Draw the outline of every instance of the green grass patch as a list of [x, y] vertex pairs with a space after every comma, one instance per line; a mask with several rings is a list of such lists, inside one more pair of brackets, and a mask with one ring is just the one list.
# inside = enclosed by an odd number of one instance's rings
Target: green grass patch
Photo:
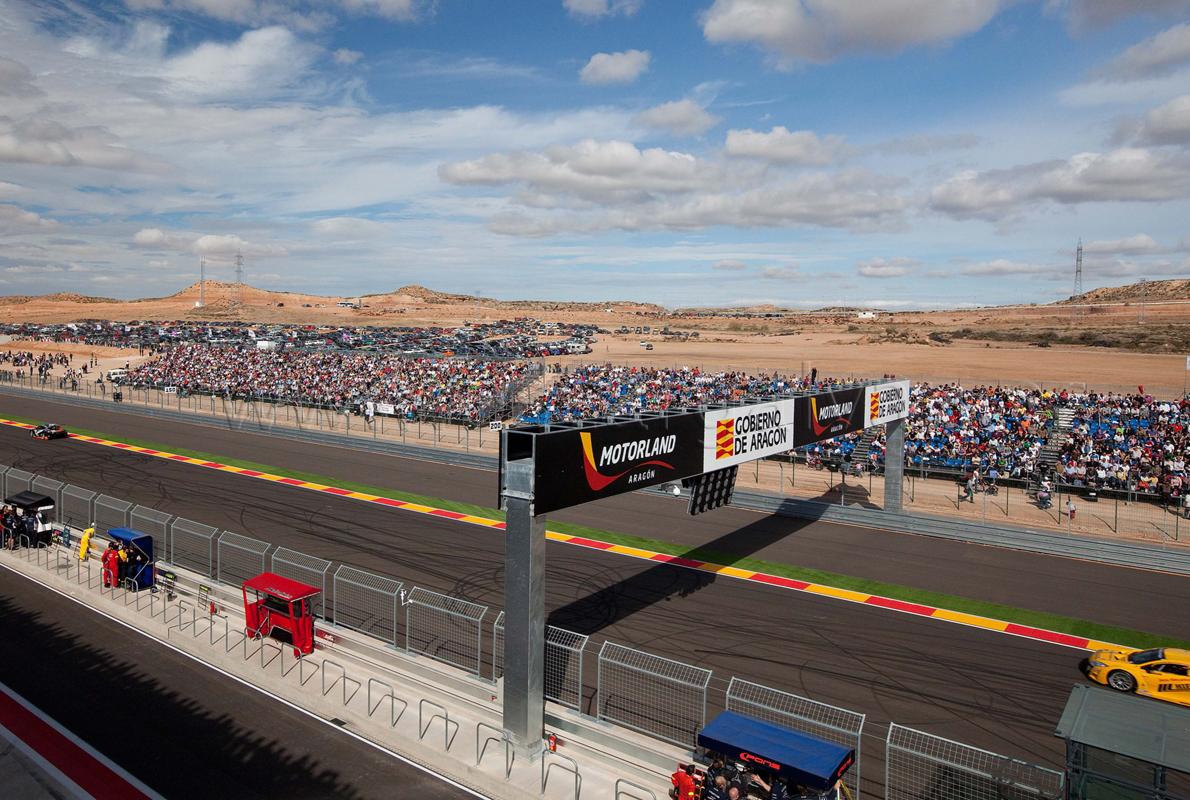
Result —
[[[724, 565], [906, 601], [1139, 648], [1159, 646], [1190, 648], [1190, 641], [1051, 613], [1026, 609], [918, 588], [770, 561], [697, 546], [691, 546], [619, 533], [561, 521], [551, 521], [548, 525], [550, 530], [600, 541], [644, 549], [719, 565]], [[338, 479], [326, 476], [116, 435], [72, 428], [73, 433], [196, 458], [344, 489], [492, 519], [504, 519], [504, 513], [493, 508]], [[7, 415], [8, 419], [29, 424], [41, 424], [36, 420]]]

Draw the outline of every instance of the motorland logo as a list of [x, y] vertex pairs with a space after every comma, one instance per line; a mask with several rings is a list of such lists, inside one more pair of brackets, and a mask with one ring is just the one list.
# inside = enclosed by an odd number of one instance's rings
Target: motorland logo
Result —
[[[602, 446], [596, 460], [591, 432], [581, 432], [580, 437], [582, 444], [585, 476], [588, 486], [595, 492], [601, 491], [625, 476], [629, 476], [627, 483], [632, 484], [653, 480], [657, 475], [657, 469], [674, 470], [673, 464], [657, 457], [672, 454], [677, 446], [677, 435], [656, 436]], [[626, 469], [609, 474], [604, 470], [615, 469], [622, 464], [628, 465]]]
[[854, 401], [834, 402], [820, 406], [818, 402], [819, 398], [815, 397], [811, 399], [812, 423], [815, 434], [821, 436], [832, 431], [837, 426], [840, 431], [849, 421], [854, 409]]

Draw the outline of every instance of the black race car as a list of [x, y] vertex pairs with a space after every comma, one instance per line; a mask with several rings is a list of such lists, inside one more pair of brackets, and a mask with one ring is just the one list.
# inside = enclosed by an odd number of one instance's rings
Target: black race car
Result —
[[46, 440], [60, 438], [68, 438], [68, 431], [56, 424], [45, 424], [33, 428], [30, 432], [32, 438], [37, 439]]

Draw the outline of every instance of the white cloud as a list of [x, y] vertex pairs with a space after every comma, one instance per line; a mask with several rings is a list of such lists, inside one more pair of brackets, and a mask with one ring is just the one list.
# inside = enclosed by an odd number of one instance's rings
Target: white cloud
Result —
[[1185, 145], [1190, 144], [1190, 94], [1184, 94], [1147, 113], [1140, 124], [1137, 137], [1140, 142], [1157, 145], [1181, 144]]
[[58, 221], [45, 218], [35, 213], [10, 204], [0, 204], [0, 235], [5, 235], [24, 232], [49, 230], [58, 227]]
[[606, 16], [620, 14], [627, 16], [632, 16], [638, 12], [644, 0], [563, 0], [563, 5], [570, 14], [576, 17], [591, 20], [598, 19]]
[[1161, 32], [1127, 49], [1104, 67], [1102, 73], [1108, 80], [1130, 81], [1168, 74], [1190, 61], [1190, 24], [1181, 24]]
[[1146, 234], [1138, 234], [1124, 239], [1112, 240], [1100, 240], [1088, 242], [1084, 247], [1084, 252], [1088, 254], [1142, 254], [1159, 252], [1161, 249], [1157, 242], [1150, 236]]
[[1082, 30], [1100, 28], [1114, 23], [1129, 16], [1139, 15], [1160, 16], [1176, 16], [1190, 11], [1190, 0], [1047, 0], [1047, 9], [1064, 11], [1071, 27], [1076, 30]]
[[194, 253], [207, 256], [232, 256], [238, 253], [245, 256], [264, 257], [273, 257], [286, 255], [286, 249], [277, 245], [249, 243], [237, 235], [230, 234], [220, 235], [209, 234], [198, 237], [193, 243], [191, 248]]
[[634, 118], [634, 122], [645, 126], [669, 131], [677, 135], [698, 135], [705, 132], [719, 123], [720, 119], [706, 111], [702, 106], [690, 99], [667, 102], [643, 111]]
[[69, 127], [39, 112], [19, 119], [0, 116], [0, 162], [19, 163], [52, 166], [76, 166], [115, 170], [158, 172], [167, 168], [160, 161], [123, 146], [111, 132], [100, 126]]
[[790, 131], [782, 126], [777, 126], [767, 133], [750, 130], [732, 130], [727, 133], [725, 151], [732, 156], [751, 157], [778, 163], [808, 165], [826, 165], [840, 160], [846, 150], [843, 138], [835, 135], [820, 137], [812, 131]]
[[330, 27], [335, 22], [335, 10], [349, 15], [377, 17], [393, 21], [404, 22], [417, 20], [424, 3], [419, 0], [286, 0], [282, 2], [275, 0], [123, 0], [129, 8], [138, 11], [181, 12], [194, 14], [246, 27], [282, 24], [295, 30], [314, 32]]
[[741, 271], [747, 269], [748, 265], [742, 261], [731, 259], [724, 259], [712, 264], [711, 268], [715, 270], [726, 271]]
[[1067, 205], [1091, 202], [1160, 202], [1185, 197], [1190, 191], [1190, 157], [1139, 148], [1120, 148], [1106, 153], [1087, 152], [1074, 155], [1065, 161], [1045, 162], [983, 173], [964, 171], [935, 186], [929, 197], [929, 205], [936, 211], [958, 218], [999, 219], [1010, 215], [1031, 203], [1046, 201]]
[[25, 98], [42, 96], [43, 92], [35, 84], [34, 76], [27, 66], [14, 60], [0, 56], [0, 97], [20, 97]]
[[795, 61], [824, 63], [850, 52], [897, 52], [909, 46], [949, 41], [979, 30], [1005, 5], [1004, 0], [882, 0], [878, 2], [841, 2], [834, 0], [717, 0], [701, 17], [704, 36], [711, 42], [753, 44], [775, 55], [781, 64], [787, 66]]
[[320, 236], [332, 239], [343, 240], [370, 238], [382, 235], [390, 229], [384, 224], [370, 219], [347, 217], [334, 217], [315, 221], [311, 226], [312, 231]]
[[170, 233], [158, 228], [145, 228], [136, 232], [133, 237], [133, 244], [138, 247], [156, 249], [175, 249], [188, 248], [194, 237]]
[[202, 100], [275, 96], [284, 90], [293, 88], [308, 71], [319, 49], [301, 41], [288, 29], [278, 26], [246, 31], [238, 40], [228, 44], [205, 42], [189, 51], [169, 59], [164, 65], [164, 74], [175, 91]]
[[337, 0], [349, 12], [361, 15], [376, 16], [395, 21], [411, 21], [418, 17], [420, 9], [420, 3], [415, 0]]
[[580, 78], [584, 83], [597, 85], [608, 84], [631, 83], [637, 80], [642, 73], [648, 69], [651, 59], [650, 52], [633, 49], [621, 52], [605, 53], [595, 53], [580, 72]]
[[965, 266], [961, 271], [963, 275], [974, 276], [1038, 275], [1053, 272], [1055, 267], [1023, 262], [1019, 262], [1003, 259], [998, 259]]
[[333, 51], [332, 56], [335, 63], [342, 65], [351, 65], [357, 63], [363, 56], [362, 52], [345, 48], [340, 48]]
[[784, 280], [795, 279], [805, 277], [805, 273], [799, 268], [795, 266], [788, 266], [786, 267], [765, 267], [760, 270], [760, 277], [771, 280]]
[[856, 273], [863, 277], [880, 279], [901, 277], [911, 274], [918, 263], [915, 259], [901, 258], [886, 259], [878, 257], [865, 261], [856, 262]]

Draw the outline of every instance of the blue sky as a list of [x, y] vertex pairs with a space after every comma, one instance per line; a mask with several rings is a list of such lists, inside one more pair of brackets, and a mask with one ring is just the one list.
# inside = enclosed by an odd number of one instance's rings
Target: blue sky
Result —
[[244, 253], [250, 283], [270, 288], [349, 294], [384, 291], [409, 283], [503, 298], [636, 299], [669, 305], [771, 303], [801, 306], [947, 307], [1060, 299], [1071, 292], [1074, 243], [1084, 239], [1087, 288], [1190, 274], [1190, 0], [697, 0], [551, 0], [466, 3], [450, 0], [145, 0], [0, 2], [0, 293], [71, 291], [120, 297], [166, 294], [194, 281], [200, 257], [215, 277], [230, 277], [234, 252]]

